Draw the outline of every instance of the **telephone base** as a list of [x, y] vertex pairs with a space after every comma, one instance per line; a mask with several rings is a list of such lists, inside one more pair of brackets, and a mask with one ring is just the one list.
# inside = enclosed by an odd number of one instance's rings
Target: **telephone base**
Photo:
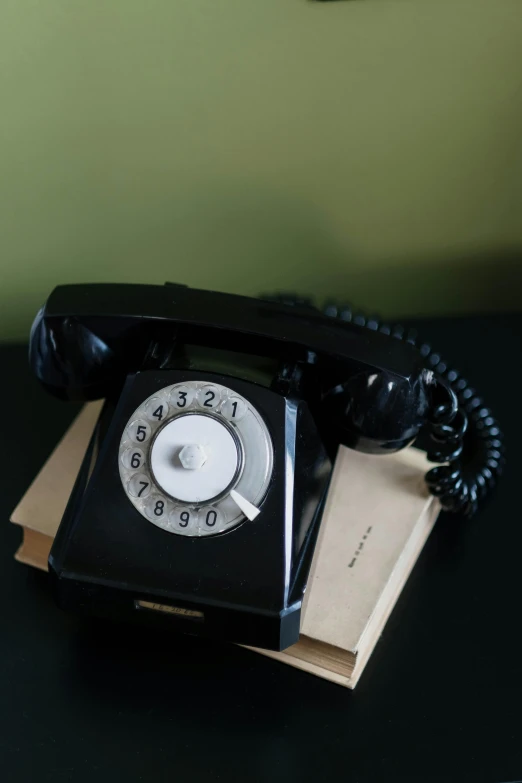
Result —
[[[359, 454], [341, 447], [336, 463], [301, 615], [302, 634], [298, 643], [281, 652], [255, 647], [256, 652], [348, 688], [355, 687], [436, 519], [440, 507], [437, 500], [425, 492], [423, 476], [429, 464], [423, 454], [415, 449], [406, 450], [386, 459]], [[22, 563], [47, 572], [49, 552], [99, 415], [100, 403], [94, 402], [86, 406], [59, 444], [11, 515], [11, 520], [23, 528], [23, 541], [15, 556]], [[170, 628], [177, 613], [144, 612], [140, 618], [143, 622], [163, 622]], [[171, 638], [174, 646], [178, 637], [173, 634]]]
[[258, 646], [261, 639], [265, 650], [281, 651], [295, 644], [299, 639], [301, 615], [301, 601], [280, 614], [252, 609], [245, 611], [232, 607], [201, 605], [170, 596], [161, 596], [130, 590], [123, 590], [121, 586], [98, 585], [81, 581], [67, 575], [57, 575], [50, 559], [49, 569], [57, 602], [62, 609], [119, 621], [129, 621], [145, 627], [162, 627], [170, 631], [228, 642], [235, 642], [250, 646]]
[[[331, 465], [305, 403], [296, 402], [259, 385], [216, 374], [182, 370], [145, 371], [129, 377], [117, 401], [106, 402], [81, 466], [49, 558], [57, 604], [67, 609], [151, 625], [166, 625], [183, 633], [281, 651], [299, 641], [301, 606], [331, 473]], [[177, 535], [172, 530], [173, 509], [163, 527], [152, 522], [128, 502], [118, 468], [127, 453], [121, 446], [122, 422], [132, 421], [136, 406], [153, 395], [157, 407], [161, 388], [189, 389], [189, 382], [217, 390], [223, 382], [233, 389], [234, 399], [248, 398], [250, 405], [263, 412], [274, 452], [269, 488], [257, 516], [211, 537], [201, 528], [198, 535]], [[255, 464], [250, 450], [241, 477]], [[187, 509], [205, 519], [206, 511]], [[203, 417], [200, 413], [186, 413], [186, 417]], [[142, 463], [139, 468], [146, 483], [145, 468]], [[174, 520], [184, 522], [182, 515]]]

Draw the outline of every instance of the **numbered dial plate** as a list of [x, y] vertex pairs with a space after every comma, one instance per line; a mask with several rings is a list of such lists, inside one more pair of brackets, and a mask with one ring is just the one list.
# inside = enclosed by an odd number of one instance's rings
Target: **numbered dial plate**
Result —
[[248, 400], [225, 386], [196, 381], [166, 386], [147, 399], [134, 411], [123, 432], [119, 450], [119, 470], [124, 489], [130, 501], [145, 518], [167, 531], [184, 536], [209, 536], [228, 531], [247, 519], [252, 520], [257, 517], [272, 474], [273, 454], [270, 436], [261, 416]]

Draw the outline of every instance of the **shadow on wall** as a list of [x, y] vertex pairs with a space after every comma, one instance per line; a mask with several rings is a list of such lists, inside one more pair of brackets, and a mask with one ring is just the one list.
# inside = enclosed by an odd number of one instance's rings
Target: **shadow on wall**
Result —
[[352, 285], [357, 297], [349, 302], [364, 309], [377, 310], [387, 317], [453, 315], [489, 312], [522, 311], [522, 250], [503, 248], [471, 251], [465, 253], [397, 259], [389, 259], [385, 262], [374, 261], [367, 265], [359, 264], [351, 270], [349, 263], [345, 279], [332, 280], [332, 290], [346, 290], [346, 278]]
[[[66, 215], [63, 208], [40, 223], [36, 213], [31, 232], [18, 232], [9, 263], [4, 258], [0, 339], [27, 339], [32, 319], [53, 288], [60, 283], [101, 282], [162, 283], [167, 280], [204, 288], [253, 295], [283, 290], [311, 296], [321, 305], [328, 297], [389, 318], [522, 309], [522, 248], [482, 246], [452, 253], [451, 246], [465, 247], [461, 237], [450, 242], [441, 229], [429, 236], [429, 216], [423, 215], [424, 223], [412, 242], [409, 232], [412, 222], [409, 215], [401, 215], [398, 222], [382, 209], [370, 226], [364, 226], [350, 215], [334, 220], [334, 205], [307, 201], [293, 194], [283, 193], [246, 183], [193, 183], [191, 188], [173, 189], [171, 181], [157, 179], [153, 188], [124, 189], [93, 200], [81, 210], [77, 202]], [[414, 256], [399, 249], [412, 246], [442, 248]]]
[[[128, 246], [123, 249], [127, 259], [142, 243], [152, 271], [168, 268], [178, 281], [200, 287], [254, 295], [272, 290], [285, 290], [313, 296], [319, 303], [330, 297], [347, 299], [355, 305], [391, 316], [432, 315], [522, 309], [522, 248], [469, 240], [465, 231], [459, 232], [435, 221], [430, 212], [421, 210], [413, 227], [410, 209], [396, 213], [393, 205], [382, 204], [371, 222], [358, 220], [350, 209], [342, 210], [336, 203], [303, 198], [298, 194], [270, 188], [261, 182], [224, 182], [220, 180], [169, 194], [170, 198], [154, 210], [155, 225], [143, 226], [138, 209], [132, 217], [136, 232], [128, 238]], [[421, 249], [417, 256], [410, 255], [413, 245]]]

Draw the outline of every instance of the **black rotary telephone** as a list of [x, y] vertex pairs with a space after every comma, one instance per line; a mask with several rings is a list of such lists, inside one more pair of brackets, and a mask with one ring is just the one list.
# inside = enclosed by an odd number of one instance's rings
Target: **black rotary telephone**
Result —
[[163, 622], [183, 632], [279, 650], [298, 641], [302, 600], [333, 463], [339, 443], [369, 453], [388, 454], [414, 442], [427, 450], [429, 459], [442, 464], [427, 473], [427, 484], [446, 510], [472, 514], [480, 497], [494, 484], [503, 464], [501, 436], [490, 412], [464, 381], [425, 346], [415, 346], [412, 336], [329, 306], [323, 314], [306, 301], [286, 297], [257, 299], [191, 289], [183, 286], [94, 284], [58, 286], [36, 318], [31, 332], [30, 365], [45, 388], [58, 397], [71, 400], [106, 399], [50, 555], [49, 565], [60, 605], [104, 615], [139, 618], [144, 622]]

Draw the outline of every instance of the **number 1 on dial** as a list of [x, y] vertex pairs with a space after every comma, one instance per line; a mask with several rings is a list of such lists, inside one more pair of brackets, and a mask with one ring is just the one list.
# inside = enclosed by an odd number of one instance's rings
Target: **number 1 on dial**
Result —
[[247, 406], [245, 402], [239, 398], [230, 397], [222, 404], [221, 412], [226, 419], [234, 423], [237, 422], [243, 418], [247, 411]]

